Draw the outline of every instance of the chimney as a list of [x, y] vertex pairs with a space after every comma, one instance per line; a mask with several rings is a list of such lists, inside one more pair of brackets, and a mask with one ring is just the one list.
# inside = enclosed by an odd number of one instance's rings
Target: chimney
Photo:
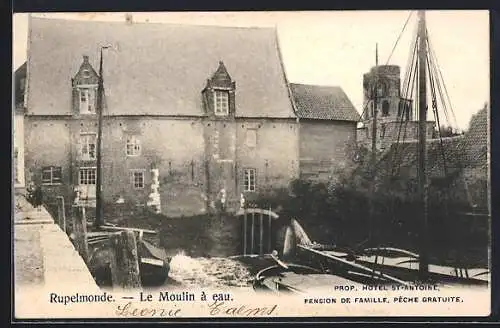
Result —
[[126, 23], [128, 24], [132, 24], [133, 22], [133, 18], [132, 14], [127, 13], [125, 16]]

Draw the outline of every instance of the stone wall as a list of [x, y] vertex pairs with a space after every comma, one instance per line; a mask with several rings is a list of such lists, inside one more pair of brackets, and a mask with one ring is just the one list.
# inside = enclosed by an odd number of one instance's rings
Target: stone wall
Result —
[[333, 122], [329, 121], [325, 122], [315, 121], [300, 121], [300, 173], [303, 178], [326, 181], [330, 179], [335, 175], [335, 171], [341, 169], [350, 163], [349, 155], [347, 150], [350, 143], [356, 142], [356, 122], [345, 122], [339, 121]]
[[[121, 198], [129, 205], [143, 207], [151, 190], [151, 168], [158, 168], [159, 174], [162, 213], [170, 217], [197, 215], [206, 212], [211, 201], [215, 200], [223, 182], [231, 189], [233, 205], [237, 206], [240, 194], [243, 190], [245, 168], [256, 168], [256, 190], [285, 185], [298, 176], [298, 130], [294, 120], [261, 119], [226, 122], [218, 122], [202, 118], [112, 117], [104, 119], [102, 160], [103, 174], [103, 198], [106, 203], [114, 203]], [[56, 195], [65, 195], [67, 205], [74, 200], [74, 185], [79, 184], [79, 167], [96, 167], [96, 160], [82, 160], [80, 153], [80, 133], [97, 133], [97, 122], [95, 117], [66, 118], [26, 116], [26, 163], [28, 179], [41, 185], [42, 166], [56, 166], [62, 168], [62, 178], [59, 184], [42, 185], [47, 202], [54, 202]], [[139, 156], [126, 156], [126, 141], [129, 136], [135, 136], [140, 142], [141, 151]], [[134, 188], [132, 174], [135, 170], [144, 172], [144, 188]], [[254, 147], [248, 147], [246, 131], [250, 128], [256, 131], [256, 143]], [[229, 163], [218, 161], [226, 157], [235, 159]], [[220, 157], [213, 157], [216, 152]]]

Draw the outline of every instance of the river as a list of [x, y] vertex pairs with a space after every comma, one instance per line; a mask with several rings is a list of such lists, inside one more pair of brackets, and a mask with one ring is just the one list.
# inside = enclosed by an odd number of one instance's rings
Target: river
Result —
[[[169, 279], [167, 284], [173, 284], [185, 287], [208, 288], [212, 287], [220, 289], [225, 287], [232, 288], [251, 288], [252, 279], [259, 270], [275, 264], [272, 260], [260, 257], [236, 257], [242, 253], [242, 221], [231, 216], [215, 217], [205, 217], [170, 219], [165, 220], [160, 229], [159, 242], [171, 257]], [[280, 247], [279, 242], [275, 243], [276, 247]]]

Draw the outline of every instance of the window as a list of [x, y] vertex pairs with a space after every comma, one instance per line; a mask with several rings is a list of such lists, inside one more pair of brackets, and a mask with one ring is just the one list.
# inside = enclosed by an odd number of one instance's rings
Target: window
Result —
[[43, 167], [42, 170], [42, 183], [45, 184], [60, 184], [62, 180], [62, 169], [61, 167], [53, 166], [49, 166], [47, 167]]
[[135, 170], [131, 171], [131, 176], [132, 184], [135, 189], [143, 189], [145, 184], [145, 179], [144, 175], [145, 175], [144, 171], [140, 170]]
[[83, 167], [79, 169], [79, 175], [78, 180], [79, 184], [78, 189], [80, 199], [95, 199], [96, 195], [97, 169], [94, 167]]
[[79, 95], [80, 113], [83, 114], [94, 114], [96, 113], [95, 108], [95, 104], [96, 100], [95, 97], [96, 91], [96, 87], [81, 87], [79, 90]]
[[96, 185], [97, 169], [95, 168], [80, 168], [79, 175], [79, 184], [82, 185]]
[[96, 158], [96, 141], [97, 137], [95, 133], [85, 133], [80, 135], [81, 154], [81, 158], [84, 160], [95, 160]]
[[247, 146], [251, 148], [255, 148], [257, 144], [257, 130], [253, 129], [248, 129], [246, 132], [246, 142]]
[[388, 116], [389, 114], [389, 102], [386, 100], [384, 100], [382, 106], [382, 115], [384, 116]]
[[229, 93], [228, 91], [216, 90], [214, 94], [215, 106], [215, 114], [218, 115], [228, 115], [229, 113]]
[[246, 168], [248, 169], [244, 169], [244, 191], [249, 192], [254, 192], [256, 189], [256, 170], [252, 168]]
[[141, 150], [140, 141], [137, 137], [133, 136], [128, 136], [126, 142], [126, 155], [129, 156], [136, 156], [140, 155]]

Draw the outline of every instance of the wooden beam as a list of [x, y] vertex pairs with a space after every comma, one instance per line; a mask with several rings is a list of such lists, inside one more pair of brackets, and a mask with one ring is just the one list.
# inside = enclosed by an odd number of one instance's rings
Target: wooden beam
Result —
[[108, 226], [103, 225], [102, 227], [101, 225], [101, 230], [108, 231], [129, 231], [142, 233], [157, 234], [157, 231], [150, 230], [137, 228], [122, 227]]
[[89, 255], [87, 236], [87, 229], [85, 209], [84, 207], [76, 206], [73, 209], [73, 232], [75, 240], [75, 245], [77, 250], [82, 258], [84, 259], [85, 263], [88, 263]]
[[260, 249], [259, 250], [259, 254], [262, 255], [264, 251], [263, 247], [264, 241], [264, 224], [263, 215], [264, 214], [260, 213], [260, 226], [259, 224], [260, 232], [259, 245]]
[[58, 223], [61, 229], [66, 233], [66, 220], [65, 205], [64, 198], [61, 196], [57, 196], [58, 206]]
[[111, 244], [113, 251], [113, 255], [111, 259], [111, 271], [113, 287], [125, 289], [140, 288], [141, 286], [138, 253], [135, 234], [133, 231], [123, 231], [111, 236]]

